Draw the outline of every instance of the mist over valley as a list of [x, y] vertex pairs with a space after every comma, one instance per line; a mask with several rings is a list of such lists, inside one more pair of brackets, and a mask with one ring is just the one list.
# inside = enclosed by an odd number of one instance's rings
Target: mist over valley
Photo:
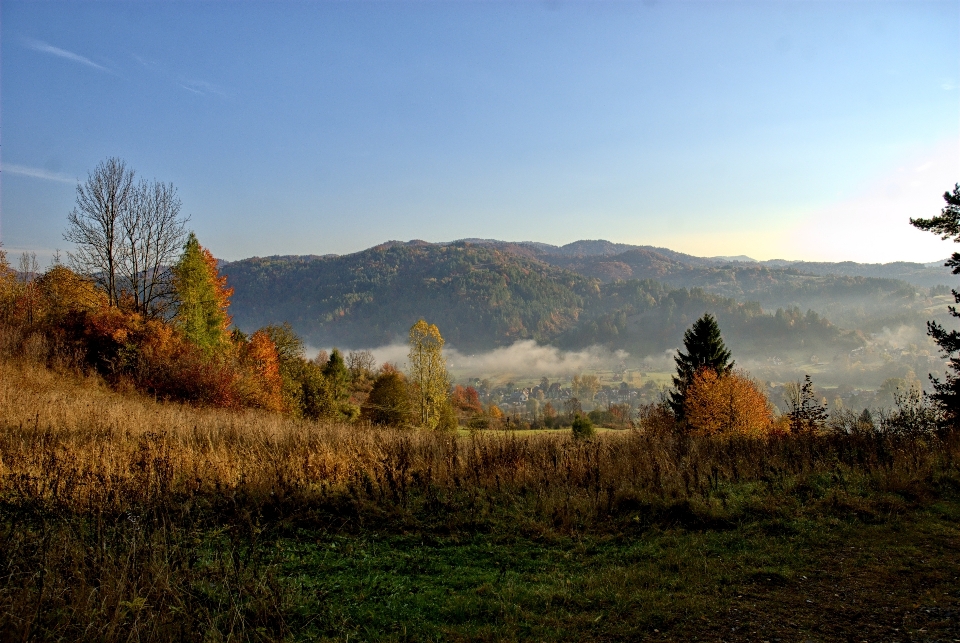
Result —
[[706, 311], [715, 316], [739, 366], [772, 388], [811, 375], [819, 386], [839, 391], [853, 404], [892, 403], [891, 395], [874, 401], [873, 394], [891, 380], [929, 387], [927, 373], [942, 374], [946, 365], [926, 331], [926, 320], [947, 321], [950, 273], [940, 262], [875, 264], [768, 261], [692, 256], [666, 249], [598, 241], [579, 241], [560, 247], [539, 243], [472, 239], [448, 243], [388, 242], [350, 255], [258, 257], [221, 264], [235, 292], [231, 309], [235, 323], [244, 331], [288, 321], [313, 349], [371, 350], [378, 360], [404, 366], [408, 328], [420, 317], [438, 325], [444, 336], [452, 375], [458, 382], [535, 383], [541, 376], [569, 381], [577, 373], [597, 373], [609, 387], [625, 382], [665, 387], [685, 330]]

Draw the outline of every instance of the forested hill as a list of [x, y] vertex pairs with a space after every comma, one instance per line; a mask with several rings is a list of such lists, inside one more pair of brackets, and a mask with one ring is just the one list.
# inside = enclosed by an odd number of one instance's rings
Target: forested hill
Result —
[[238, 326], [248, 331], [264, 325], [290, 321], [309, 344], [326, 346], [367, 347], [405, 341], [409, 327], [421, 316], [439, 325], [448, 342], [463, 351], [481, 351], [528, 338], [572, 348], [598, 344], [640, 355], [660, 352], [677, 346], [685, 328], [706, 310], [717, 314], [732, 345], [753, 352], [796, 350], [849, 350], [863, 343], [860, 334], [844, 332], [819, 316], [792, 307], [777, 314], [763, 312], [756, 303], [744, 303], [702, 289], [671, 288], [653, 280], [630, 280], [607, 283], [534, 259], [527, 251], [466, 242], [438, 245], [421, 242], [389, 243], [347, 256], [253, 258], [221, 266], [235, 292], [231, 311]]
[[[520, 252], [552, 264], [609, 282], [620, 279], [643, 278], [662, 279], [674, 286], [683, 287], [706, 286], [710, 274], [716, 275], [718, 269], [734, 270], [744, 275], [770, 275], [769, 271], [792, 270], [794, 274], [819, 276], [862, 277], [904, 281], [913, 285], [927, 288], [954, 282], [949, 269], [943, 266], [943, 260], [927, 263], [901, 262], [880, 263], [790, 261], [777, 259], [759, 262], [744, 256], [732, 257], [699, 257], [682, 253], [666, 248], [615, 243], [603, 240], [582, 240], [559, 246], [534, 242], [508, 242], [486, 239], [474, 239], [470, 242], [488, 245], [510, 252]], [[699, 268], [707, 268], [707, 280], [698, 272]], [[729, 297], [750, 294], [730, 292]]]
[[599, 283], [593, 279], [490, 246], [461, 243], [442, 245], [391, 242], [352, 255], [302, 258], [256, 258], [223, 264], [222, 270], [235, 290], [231, 311], [236, 324], [245, 330], [289, 320], [304, 338], [315, 345], [372, 346], [405, 340], [410, 326], [422, 316], [439, 325], [447, 341], [463, 350], [485, 349], [526, 338], [547, 341], [574, 327], [587, 299], [599, 292]]

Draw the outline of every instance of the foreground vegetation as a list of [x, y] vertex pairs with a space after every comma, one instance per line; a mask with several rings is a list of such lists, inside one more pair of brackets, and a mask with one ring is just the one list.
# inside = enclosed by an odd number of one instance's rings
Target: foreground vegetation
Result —
[[[172, 186], [140, 184], [118, 159], [109, 159], [91, 175], [69, 220], [80, 252], [70, 257], [78, 272], [57, 264], [41, 276], [27, 254], [14, 272], [0, 250], [0, 632], [4, 640], [394, 640], [747, 639], [803, 636], [942, 639], [959, 631], [960, 431], [951, 375], [931, 399], [916, 388], [898, 394], [895, 412], [829, 412], [808, 378], [789, 389], [789, 412], [776, 415], [759, 383], [735, 367], [714, 316], [705, 313], [684, 335], [670, 398], [634, 410], [626, 403], [585, 414], [575, 397], [565, 399], [563, 417], [546, 403], [541, 423], [564, 430], [529, 432], [483, 430], [513, 425], [493, 403], [484, 408], [475, 389], [449, 385], [439, 328], [421, 319], [409, 330], [408, 374], [387, 363], [376, 372], [370, 353], [307, 356], [291, 325], [264, 327], [248, 336], [230, 325], [230, 289], [212, 254], [184, 229]], [[171, 257], [183, 235], [183, 250], [171, 268], [151, 249], [155, 220], [180, 222], [164, 247]], [[97, 269], [101, 249], [112, 251], [116, 220], [130, 231], [129, 249]], [[948, 356], [957, 351], [958, 335], [932, 323], [929, 332]], [[126, 209], [105, 208], [87, 194], [125, 196]], [[593, 397], [600, 380], [578, 375], [572, 388]], [[595, 431], [599, 411], [614, 430]]]
[[300, 421], [260, 411], [204, 410], [113, 392], [94, 378], [54, 371], [22, 361], [6, 360], [0, 368], [0, 571], [0, 632], [12, 640], [272, 640], [295, 639], [437, 640], [701, 638], [730, 640], [806, 636], [836, 638], [855, 631], [869, 638], [925, 637], [944, 640], [957, 629], [960, 496], [960, 435], [883, 433], [781, 435], [762, 439], [693, 437], [660, 430], [652, 417], [642, 430], [608, 432], [577, 442], [567, 433], [475, 433], [469, 436]]

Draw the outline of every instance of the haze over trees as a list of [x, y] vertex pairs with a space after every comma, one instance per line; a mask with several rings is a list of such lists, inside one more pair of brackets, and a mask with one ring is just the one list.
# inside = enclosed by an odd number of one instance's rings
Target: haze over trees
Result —
[[[897, 281], [873, 278], [814, 276], [770, 268], [757, 284], [769, 289], [781, 289], [786, 306], [772, 309], [717, 293], [743, 282], [716, 263], [691, 267], [717, 279], [694, 287], [669, 287], [657, 281], [629, 279], [604, 283], [544, 262], [543, 257], [513, 246], [465, 241], [451, 244], [391, 243], [343, 257], [274, 257], [227, 263], [221, 268], [237, 290], [231, 310], [238, 326], [248, 333], [261, 326], [289, 321], [309, 345], [368, 348], [405, 343], [410, 326], [423, 317], [439, 326], [448, 345], [465, 354], [483, 352], [527, 340], [577, 352], [593, 346], [628, 352], [633, 359], [661, 355], [681, 344], [684, 331], [707, 310], [723, 326], [725, 343], [738, 354], [741, 364], [766, 363], [762, 378], [780, 381], [800, 377], [818, 361], [831, 365], [818, 378], [824, 383], [874, 389], [885, 379], [936, 370], [936, 346], [919, 332], [944, 294]], [[806, 305], [824, 301], [843, 322]]]

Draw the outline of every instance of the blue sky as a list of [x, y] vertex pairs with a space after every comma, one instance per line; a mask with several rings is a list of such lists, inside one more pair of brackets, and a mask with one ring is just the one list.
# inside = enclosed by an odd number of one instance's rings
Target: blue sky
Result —
[[478, 237], [565, 243], [586, 237], [665, 246], [695, 254], [873, 261], [942, 259], [953, 246], [908, 227], [907, 217], [937, 214], [943, 192], [960, 179], [960, 2], [492, 2], [50, 3], [5, 1], [0, 8], [0, 106], [2, 117], [2, 239], [9, 252], [35, 251], [42, 259], [67, 246], [61, 236], [77, 183], [106, 156], [122, 156], [141, 176], [174, 182], [200, 241], [226, 260], [256, 255], [350, 253], [389, 239], [447, 240]]

